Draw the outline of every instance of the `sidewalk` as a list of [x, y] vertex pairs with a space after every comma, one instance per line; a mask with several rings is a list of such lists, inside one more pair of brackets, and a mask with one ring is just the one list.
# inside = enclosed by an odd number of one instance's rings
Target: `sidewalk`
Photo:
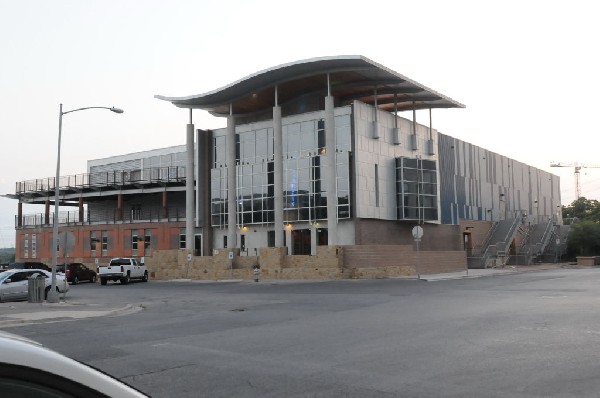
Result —
[[0, 303], [0, 329], [21, 326], [28, 324], [50, 323], [67, 321], [86, 318], [104, 316], [112, 316], [123, 315], [136, 312], [142, 309], [140, 306], [124, 305], [117, 306], [67, 302], [51, 303], [31, 303], [25, 301], [21, 302], [12, 302]]
[[474, 278], [515, 273], [565, 268], [576, 268], [581, 266], [572, 265], [565, 263], [543, 263], [538, 264], [515, 266], [510, 266], [508, 265], [503, 267], [483, 269], [470, 269], [458, 272], [424, 275], [419, 276], [421, 280], [433, 282], [442, 280]]

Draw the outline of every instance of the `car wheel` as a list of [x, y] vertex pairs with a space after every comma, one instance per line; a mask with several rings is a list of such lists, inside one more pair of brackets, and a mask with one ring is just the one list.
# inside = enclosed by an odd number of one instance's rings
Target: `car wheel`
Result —
[[130, 274], [128, 273], [125, 277], [120, 280], [121, 284], [128, 284], [130, 281]]
[[72, 283], [74, 285], [78, 284], [79, 281], [77, 276], [74, 276]]
[[105, 278], [101, 278], [101, 285], [107, 285], [107, 279]]
[[97, 281], [97, 277], [96, 275], [92, 275], [91, 279], [90, 277], [90, 282], [92, 283], [96, 283]]
[[148, 272], [146, 271], [143, 276], [142, 280], [143, 282], [147, 282], [148, 280]]

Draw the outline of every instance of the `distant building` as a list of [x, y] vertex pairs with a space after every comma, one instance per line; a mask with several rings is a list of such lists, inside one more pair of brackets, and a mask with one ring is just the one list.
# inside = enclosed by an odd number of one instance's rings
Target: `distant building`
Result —
[[[116, 256], [151, 256], [161, 250], [186, 249], [198, 256], [210, 256], [218, 250], [235, 248], [251, 257], [264, 247], [287, 247], [287, 255], [316, 255], [319, 245], [345, 248], [344, 267], [354, 267], [370, 260], [375, 266], [388, 264], [403, 256], [394, 247], [413, 247], [413, 229], [417, 224], [424, 229], [420, 251], [441, 254], [464, 267], [468, 258], [471, 267], [486, 267], [512, 261], [530, 262], [553, 250], [561, 221], [559, 177], [441, 133], [432, 126], [433, 108], [463, 108], [462, 104], [361, 56], [343, 56], [310, 59], [267, 69], [209, 93], [177, 98], [156, 96], [191, 111], [185, 145], [88, 161], [87, 174], [60, 177], [61, 206], [75, 206], [75, 211], [59, 213], [60, 229], [76, 235], [76, 243], [68, 254], [85, 263]], [[54, 199], [54, 178], [20, 182], [14, 195], [6, 195], [19, 200], [16, 228], [17, 259], [48, 259], [51, 254], [52, 221], [50, 206]], [[226, 129], [198, 130], [192, 123], [191, 109], [203, 109], [227, 119]], [[46, 203], [44, 215], [25, 215], [21, 209], [24, 203]], [[416, 112], [424, 110], [428, 124], [416, 123]]]

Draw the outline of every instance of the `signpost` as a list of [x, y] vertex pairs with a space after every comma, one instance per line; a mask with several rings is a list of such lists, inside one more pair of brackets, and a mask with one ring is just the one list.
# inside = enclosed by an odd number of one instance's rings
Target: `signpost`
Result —
[[189, 274], [189, 270], [191, 262], [193, 257], [191, 253], [188, 253], [186, 257], [187, 261], [187, 263], [186, 278], [187, 278]]
[[415, 267], [418, 279], [420, 280], [419, 265], [420, 259], [420, 255], [419, 244], [423, 235], [423, 228], [420, 226], [414, 226], [412, 230], [412, 235], [415, 240], [416, 244], [417, 252], [417, 261]]
[[229, 251], [228, 254], [228, 258], [230, 263], [231, 277], [232, 279], [233, 277], [233, 265], [234, 253], [233, 251]]

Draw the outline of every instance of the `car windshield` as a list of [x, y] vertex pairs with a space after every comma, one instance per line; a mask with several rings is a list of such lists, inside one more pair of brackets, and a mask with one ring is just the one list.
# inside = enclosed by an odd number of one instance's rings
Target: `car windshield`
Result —
[[9, 278], [12, 274], [12, 272], [4, 272], [0, 273], [0, 283], [2, 283], [5, 279]]
[[121, 258], [118, 259], [114, 259], [110, 261], [110, 265], [127, 265], [131, 264], [129, 259]]

